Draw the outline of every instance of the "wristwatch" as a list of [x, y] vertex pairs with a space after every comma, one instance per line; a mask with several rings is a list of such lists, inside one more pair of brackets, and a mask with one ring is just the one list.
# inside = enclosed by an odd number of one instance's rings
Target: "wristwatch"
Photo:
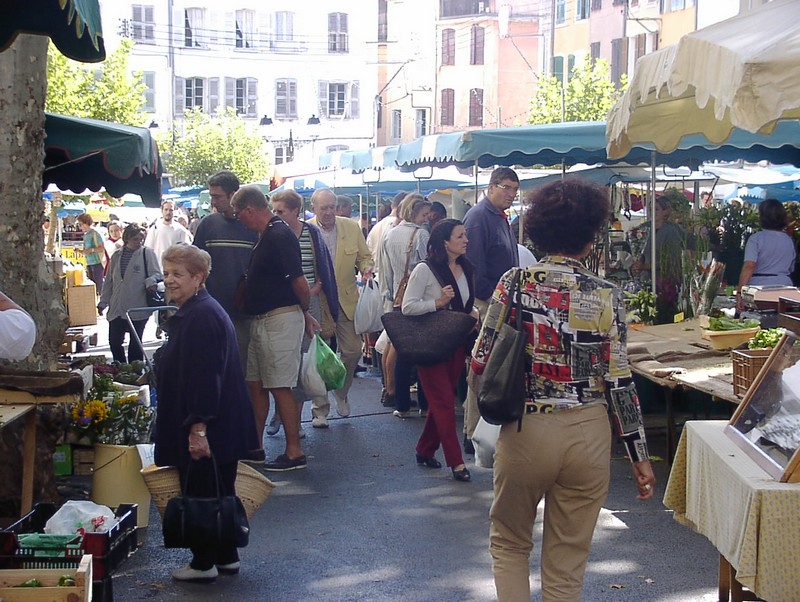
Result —
[[204, 430], [200, 430], [196, 431], [191, 431], [191, 434], [193, 434], [200, 437], [206, 437], [206, 431]]

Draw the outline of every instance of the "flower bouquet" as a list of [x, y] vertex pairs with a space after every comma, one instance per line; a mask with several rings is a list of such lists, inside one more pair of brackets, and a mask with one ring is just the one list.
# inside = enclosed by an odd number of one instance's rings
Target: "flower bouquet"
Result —
[[122, 445], [132, 445], [149, 442], [155, 415], [154, 409], [145, 406], [138, 400], [138, 393], [128, 394], [113, 393], [110, 397], [94, 398], [74, 404], [71, 409], [71, 426], [79, 438], [86, 437], [92, 444], [99, 443]]

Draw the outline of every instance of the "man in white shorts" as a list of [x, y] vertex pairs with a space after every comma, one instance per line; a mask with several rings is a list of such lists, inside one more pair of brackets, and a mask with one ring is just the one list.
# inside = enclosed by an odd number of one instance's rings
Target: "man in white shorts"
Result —
[[[245, 227], [260, 233], [249, 264], [243, 298], [244, 312], [253, 317], [248, 350], [246, 377], [252, 400], [259, 438], [262, 442], [267, 417], [269, 413], [269, 394], [275, 398], [276, 409], [284, 426], [286, 441], [285, 453], [270, 462], [265, 462], [264, 469], [270, 471], [286, 471], [306, 468], [307, 464], [299, 439], [300, 417], [298, 406], [290, 392], [297, 382], [301, 356], [301, 347], [304, 331], [311, 337], [320, 326], [309, 313], [310, 293], [308, 283], [303, 273], [298, 239], [286, 224], [269, 210], [266, 198], [257, 186], [244, 186], [236, 192], [231, 201], [233, 213]], [[258, 461], [264, 458], [264, 451], [255, 449], [251, 461]]]

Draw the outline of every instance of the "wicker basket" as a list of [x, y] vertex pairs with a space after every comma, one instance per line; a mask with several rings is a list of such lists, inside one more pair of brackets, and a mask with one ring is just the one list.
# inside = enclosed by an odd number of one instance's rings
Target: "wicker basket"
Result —
[[[265, 502], [274, 486], [270, 480], [256, 470], [247, 466], [240, 462], [238, 466], [235, 486], [236, 494], [240, 497], [248, 517], [250, 519], [257, 509]], [[158, 511], [162, 519], [168, 500], [180, 494], [180, 487], [179, 474], [176, 467], [159, 467], [152, 465], [141, 470], [142, 475]]]
[[740, 396], [744, 396], [768, 358], [773, 349], [733, 349], [731, 353], [733, 369], [733, 386], [734, 394]]

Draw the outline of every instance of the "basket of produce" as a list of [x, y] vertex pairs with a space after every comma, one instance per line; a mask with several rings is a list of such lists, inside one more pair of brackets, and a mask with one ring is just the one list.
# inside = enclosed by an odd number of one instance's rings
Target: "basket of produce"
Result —
[[731, 353], [733, 369], [733, 386], [734, 394], [743, 397], [756, 378], [760, 370], [764, 365], [771, 353], [774, 346], [779, 342], [785, 331], [783, 328], [774, 328], [761, 330], [749, 341], [747, 349], [733, 349]]
[[725, 317], [709, 317], [709, 329], [703, 329], [702, 333], [702, 337], [708, 341], [714, 349], [728, 349], [736, 347], [746, 342], [756, 335], [760, 329], [760, 324], [758, 320], [750, 318], [746, 319], [737, 319]]

